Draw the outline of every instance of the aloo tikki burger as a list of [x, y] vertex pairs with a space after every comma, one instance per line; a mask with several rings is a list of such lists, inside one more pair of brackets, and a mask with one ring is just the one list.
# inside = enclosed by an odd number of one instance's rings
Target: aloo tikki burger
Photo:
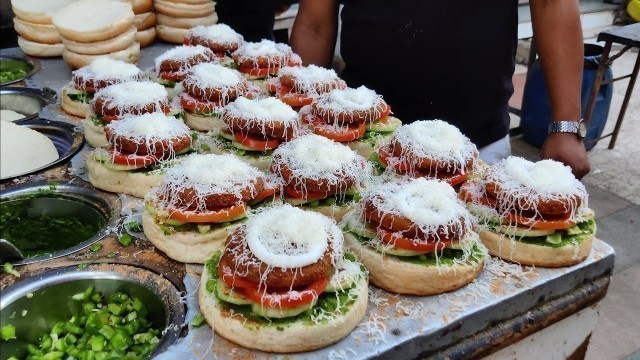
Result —
[[460, 191], [460, 197], [466, 201], [468, 207], [477, 218], [480, 225], [480, 237], [491, 255], [522, 264], [544, 267], [560, 267], [576, 264], [586, 259], [590, 253], [596, 231], [596, 226], [593, 211], [588, 208], [588, 195], [584, 186], [572, 173], [570, 168], [555, 160], [545, 160], [533, 162], [517, 157], [509, 157], [490, 167], [481, 179], [473, 179], [464, 184]]
[[91, 102], [91, 110], [84, 122], [84, 131], [87, 142], [94, 147], [104, 147], [109, 146], [104, 129], [107, 124], [117, 121], [127, 115], [139, 115], [149, 113], [158, 112], [169, 115], [179, 114], [180, 110], [171, 108], [167, 92], [163, 86], [150, 81], [133, 81], [108, 86], [97, 92]]
[[99, 57], [88, 65], [72, 72], [72, 81], [61, 90], [62, 95], [61, 106], [64, 111], [69, 114], [80, 117], [85, 118], [90, 110], [90, 102], [93, 98], [94, 94], [101, 89], [114, 84], [132, 81], [137, 81], [143, 79], [143, 74], [141, 70], [134, 65], [105, 57]]
[[473, 281], [480, 273], [483, 267], [486, 251], [473, 228], [473, 217], [457, 197], [453, 188], [445, 182], [418, 178], [407, 181], [381, 183], [366, 189], [357, 209], [345, 216], [345, 244], [362, 262], [370, 273], [370, 281], [375, 285], [391, 292], [418, 295], [433, 295], [455, 290]]
[[271, 164], [272, 152], [282, 143], [292, 139], [299, 135], [300, 130], [298, 114], [289, 106], [275, 98], [249, 99], [244, 97], [240, 97], [224, 108], [222, 116], [224, 127], [220, 132], [220, 139], [225, 150], [234, 153], [252, 165], [266, 171]]
[[334, 89], [342, 89], [346, 88], [345, 82], [338, 77], [334, 70], [320, 67], [313, 65], [306, 66], [282, 67], [280, 70], [277, 78], [268, 79], [266, 83], [267, 89], [271, 95], [275, 96], [287, 104], [295, 108], [299, 108], [312, 103], [314, 98], [320, 94], [328, 92]]
[[232, 54], [237, 69], [244, 74], [247, 79], [252, 80], [262, 79], [270, 75], [276, 75], [281, 67], [288, 66], [297, 66], [302, 64], [301, 58], [296, 54], [292, 50], [288, 45], [271, 41], [266, 39], [259, 42], [247, 42], [242, 45], [235, 51]]
[[207, 131], [219, 130], [224, 127], [221, 118], [223, 107], [240, 96], [252, 97], [261, 92], [259, 88], [245, 79], [238, 71], [224, 67], [220, 65], [211, 63], [202, 63], [192, 67], [182, 82], [183, 91], [180, 95], [180, 101], [184, 111], [185, 123], [194, 130]]
[[148, 239], [159, 249], [175, 260], [190, 263], [203, 263], [210, 258], [213, 253], [221, 248], [227, 236], [244, 221], [251, 206], [257, 206], [261, 203], [273, 198], [279, 191], [277, 183], [269, 180], [263, 173], [232, 155], [194, 154], [167, 170], [161, 185], [145, 197], [146, 210], [142, 218], [144, 232]]
[[274, 151], [271, 171], [282, 179], [284, 183], [284, 200], [291, 205], [304, 207], [322, 213], [340, 222], [345, 213], [352, 209], [353, 201], [359, 197], [359, 190], [372, 173], [370, 164], [362, 157], [346, 146], [323, 137], [312, 134], [298, 137], [291, 141], [283, 144]]
[[199, 302], [201, 312], [217, 334], [244, 347], [270, 352], [288, 353], [314, 350], [327, 346], [344, 338], [355, 328], [365, 315], [368, 298], [367, 274], [364, 269], [352, 255], [343, 252], [343, 234], [334, 221], [320, 214], [285, 205], [269, 208], [250, 217], [244, 225], [236, 229], [227, 239], [224, 249], [213, 256], [206, 264], [199, 289]]
[[183, 45], [170, 49], [154, 59], [155, 67], [155, 73], [159, 80], [159, 83], [167, 87], [172, 88], [185, 77], [189, 68], [200, 63], [207, 62], [213, 62], [216, 58], [215, 54], [208, 48], [200, 45], [192, 46]]
[[235, 51], [244, 43], [244, 39], [242, 35], [238, 33], [226, 24], [214, 24], [216, 25], [205, 26], [201, 25], [191, 28], [184, 39], [184, 44], [193, 46], [200, 45], [207, 47], [213, 51], [218, 58], [225, 58], [229, 54]]
[[308, 125], [314, 133], [328, 138], [335, 141], [344, 143], [367, 159], [379, 145], [394, 131], [402, 124], [400, 120], [390, 115], [391, 109], [380, 95], [365, 87], [355, 88], [335, 89], [316, 97], [310, 106], [303, 107], [300, 112], [302, 122]]
[[163, 165], [192, 150], [192, 142], [191, 131], [181, 120], [157, 112], [140, 115], [128, 115], [121, 120], [110, 123], [105, 127], [106, 136], [111, 147], [106, 149], [96, 149], [88, 154], [86, 161], [88, 170], [89, 179], [93, 186], [104, 190], [142, 197], [152, 188], [158, 185], [162, 181]]
[[379, 166], [386, 169], [388, 173], [406, 174], [412, 177], [419, 177], [436, 178], [444, 181], [453, 186], [459, 184], [468, 179], [478, 165], [478, 151], [475, 145], [454, 126], [440, 120], [425, 121], [421, 120], [402, 126], [393, 134], [389, 144], [382, 146], [372, 155], [371, 159], [376, 161]]

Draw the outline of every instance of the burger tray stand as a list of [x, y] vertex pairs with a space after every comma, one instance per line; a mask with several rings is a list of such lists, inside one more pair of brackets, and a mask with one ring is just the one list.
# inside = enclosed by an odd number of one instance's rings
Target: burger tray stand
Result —
[[[591, 330], [594, 326], [598, 303], [606, 294], [614, 264], [614, 250], [602, 240], [596, 240], [591, 254], [583, 263], [570, 267], [555, 269], [522, 267], [493, 258], [487, 259], [483, 273], [469, 286], [447, 294], [425, 297], [397, 295], [372, 287], [369, 292], [369, 307], [364, 319], [348, 337], [336, 344], [317, 351], [286, 355], [270, 354], [245, 349], [218, 336], [207, 326], [194, 330], [187, 345], [193, 358], [227, 358], [346, 359], [369, 358], [399, 359], [420, 358], [479, 358], [490, 354], [501, 355], [525, 343], [519, 341], [530, 335], [561, 331], [561, 338], [554, 343], [541, 337], [535, 348], [539, 357], [549, 358], [549, 351], [565, 351], [564, 357], [584, 355]], [[138, 239], [130, 247], [123, 247], [114, 235], [101, 239], [102, 249], [94, 253], [86, 249], [62, 258], [19, 267], [21, 278], [0, 274], [0, 290], [16, 282], [54, 268], [95, 263], [122, 263], [147, 268], [167, 278], [182, 291], [187, 290], [183, 282], [186, 277], [197, 278], [202, 270], [201, 266], [181, 264], [168, 258], [146, 241]], [[71, 71], [61, 58], [41, 60], [44, 69], [26, 82], [29, 87], [49, 87], [57, 90], [70, 81]], [[41, 173], [0, 183], [0, 192], [21, 184], [40, 180], [69, 181], [91, 187], [72, 173], [70, 165], [85, 156], [90, 149], [86, 146], [70, 163], [53, 168]], [[154, 58], [173, 46], [159, 43], [143, 49], [138, 65], [142, 69], [152, 68]], [[43, 118], [68, 122], [80, 125], [80, 119], [65, 116], [58, 104], [47, 106], [39, 115]], [[586, 322], [578, 323], [583, 333], [575, 332], [576, 325], [567, 325], [567, 320], [581, 316]], [[19, 49], [3, 49], [3, 55], [23, 55]]]

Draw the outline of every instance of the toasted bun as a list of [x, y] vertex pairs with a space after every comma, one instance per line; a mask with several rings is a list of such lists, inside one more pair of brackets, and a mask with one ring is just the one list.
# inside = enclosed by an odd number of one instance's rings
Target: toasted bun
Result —
[[33, 23], [24, 21], [17, 18], [13, 18], [14, 28], [18, 34], [20, 34], [24, 39], [35, 42], [47, 44], [57, 44], [62, 42], [62, 38], [54, 25]]
[[184, 111], [184, 121], [186, 125], [195, 130], [202, 131], [209, 131], [220, 130], [226, 127], [219, 116], [205, 116], [199, 115]]
[[20, 48], [25, 54], [36, 57], [54, 57], [63, 55], [64, 48], [63, 44], [46, 44], [35, 42], [30, 41], [18, 35], [18, 44]]
[[84, 127], [85, 141], [91, 146], [96, 148], [105, 147], [109, 147], [110, 143], [107, 141], [106, 134], [103, 127], [95, 125], [90, 119], [86, 119], [83, 123]]
[[66, 49], [63, 51], [62, 55], [65, 61], [74, 69], [80, 68], [88, 65], [96, 58], [100, 56], [107, 56], [115, 60], [119, 60], [130, 63], [136, 63], [140, 55], [140, 43], [135, 42], [129, 47], [120, 51], [99, 55], [95, 55], [79, 54]]
[[68, 5], [79, 0], [49, 0], [45, 1], [39, 0], [12, 0], [11, 3], [13, 12], [18, 19], [25, 21], [40, 24], [53, 24], [52, 17], [56, 12]]
[[200, 4], [191, 4], [174, 2], [166, 0], [155, 0], [154, 5], [156, 12], [165, 15], [176, 18], [200, 18], [208, 16], [215, 12], [215, 2], [212, 1]]
[[90, 110], [90, 104], [82, 103], [71, 100], [71, 98], [65, 94], [65, 89], [70, 88], [70, 84], [61, 89], [60, 93], [62, 96], [61, 102], [61, 106], [62, 110], [69, 114], [82, 118], [86, 118], [86, 117]]
[[366, 312], [368, 300], [368, 287], [364, 276], [355, 286], [356, 299], [346, 313], [338, 315], [333, 319], [319, 324], [308, 324], [295, 321], [280, 327], [259, 324], [249, 321], [240, 316], [232, 316], [228, 311], [223, 309], [216, 296], [206, 290], [206, 284], [210, 277], [209, 272], [204, 268], [198, 293], [200, 309], [204, 317], [216, 333], [228, 340], [247, 348], [279, 353], [291, 353], [307, 351], [322, 348], [339, 341], [347, 336], [360, 323]]
[[372, 155], [375, 150], [389, 142], [393, 133], [381, 135], [376, 141], [371, 140], [367, 141], [361, 140], [352, 141], [347, 144], [351, 149], [366, 159], [368, 159]]
[[184, 37], [188, 33], [188, 29], [176, 28], [164, 25], [156, 24], [157, 37], [164, 41], [171, 43], [178, 44], [183, 44]]
[[483, 230], [478, 233], [482, 241], [487, 248], [490, 255], [496, 256], [508, 261], [514, 262], [523, 265], [530, 265], [542, 267], [561, 267], [573, 265], [582, 262], [587, 258], [591, 251], [594, 237], [590, 235], [588, 238], [576, 245], [569, 245], [558, 248], [540, 245], [529, 244], [510, 239], [509, 237], [487, 230]]
[[108, 168], [88, 155], [86, 159], [89, 180], [94, 187], [111, 192], [120, 193], [142, 198], [148, 192], [159, 185], [162, 180], [162, 175], [158, 174], [127, 171], [115, 171]]
[[186, 263], [199, 263], [203, 264], [217, 251], [224, 245], [227, 237], [241, 224], [237, 223], [203, 234], [196, 231], [192, 232], [179, 232], [169, 235], [165, 235], [161, 227], [151, 214], [150, 215], [146, 210], [142, 216], [142, 222], [145, 234], [151, 243], [161, 251], [174, 260]]
[[132, 7], [134, 14], [139, 14], [146, 13], [153, 10], [153, 0], [116, 0], [119, 1], [129, 3]]
[[479, 275], [483, 268], [484, 261], [472, 264], [445, 266], [427, 266], [401, 261], [392, 256], [387, 256], [362, 244], [351, 233], [345, 233], [345, 246], [353, 251], [369, 272], [370, 282], [379, 287], [388, 291], [403, 294], [422, 295], [435, 295], [455, 290], [470, 283]]
[[134, 15], [130, 4], [116, 1], [104, 0], [84, 0], [68, 5], [62, 9], [53, 16], [53, 22], [63, 38], [80, 42], [92, 42], [105, 40], [113, 38], [123, 33], [133, 25]]
[[155, 40], [157, 34], [156, 31], [155, 26], [150, 28], [142, 31], [138, 31], [136, 34], [135, 38], [137, 42], [139, 42], [141, 47], [146, 47], [152, 44]]
[[139, 32], [140, 31], [146, 30], [155, 26], [156, 22], [156, 14], [153, 12], [146, 12], [144, 13], [135, 15], [134, 20], [134, 24]]
[[135, 26], [131, 26], [127, 31], [113, 38], [101, 41], [88, 43], [84, 43], [66, 39], [63, 39], [64, 46], [67, 50], [78, 54], [91, 55], [98, 55], [111, 53], [123, 50], [131, 47], [135, 40], [136, 33], [137, 31]]
[[158, 24], [176, 28], [187, 29], [201, 25], [207, 26], [216, 24], [218, 20], [218, 17], [216, 13], [203, 17], [197, 18], [181, 18], [173, 17], [158, 13], [156, 19]]

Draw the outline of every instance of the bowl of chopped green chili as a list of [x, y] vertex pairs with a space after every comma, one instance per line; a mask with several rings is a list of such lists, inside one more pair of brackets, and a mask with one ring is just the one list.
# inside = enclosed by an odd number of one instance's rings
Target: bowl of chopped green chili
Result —
[[13, 359], [39, 358], [46, 359], [146, 359], [165, 350], [179, 337], [185, 314], [179, 291], [169, 280], [149, 270], [121, 264], [95, 264], [82, 269], [75, 267], [58, 269], [30, 278], [4, 289], [0, 297], [1, 328], [0, 333], [1, 359]]
[[32, 58], [26, 57], [8, 56], [2, 55], [0, 58], [0, 87], [18, 82], [30, 77], [42, 69], [41, 63], [37, 60]]

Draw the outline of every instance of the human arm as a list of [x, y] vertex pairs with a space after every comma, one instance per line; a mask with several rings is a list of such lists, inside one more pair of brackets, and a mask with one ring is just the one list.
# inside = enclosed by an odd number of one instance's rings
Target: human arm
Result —
[[[580, 20], [578, 0], [531, 0], [531, 10], [535, 40], [540, 58], [551, 105], [553, 121], [572, 120], [578, 121], [581, 117], [581, 88], [583, 61], [583, 40]], [[560, 161], [571, 167], [575, 176], [581, 178], [590, 171], [589, 162], [583, 143], [575, 134], [565, 133], [551, 133], [541, 148], [541, 157]]]
[[327, 67], [331, 65], [333, 58], [338, 26], [338, 18], [339, 4], [338, 0], [301, 0], [299, 4], [299, 9], [294, 24], [290, 40], [290, 44], [295, 52], [300, 55], [305, 65], [313, 64]]

